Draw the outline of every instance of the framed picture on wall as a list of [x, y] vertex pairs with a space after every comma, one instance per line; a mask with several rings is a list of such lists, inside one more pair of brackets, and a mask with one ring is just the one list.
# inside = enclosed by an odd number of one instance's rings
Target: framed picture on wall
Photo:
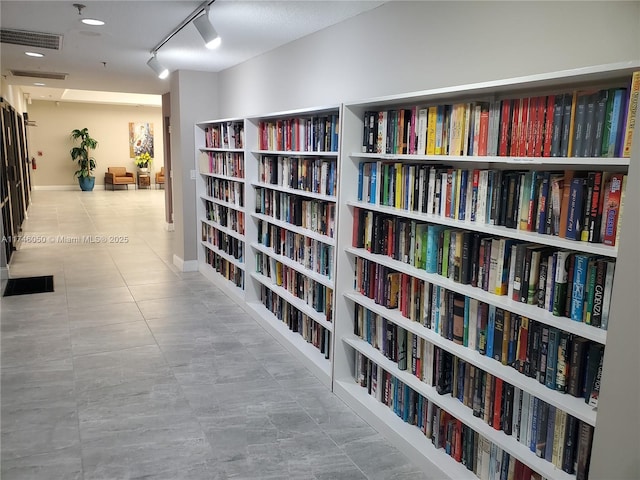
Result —
[[129, 122], [129, 133], [130, 157], [133, 158], [143, 153], [148, 153], [153, 159], [154, 155], [154, 138], [153, 123], [143, 122]]

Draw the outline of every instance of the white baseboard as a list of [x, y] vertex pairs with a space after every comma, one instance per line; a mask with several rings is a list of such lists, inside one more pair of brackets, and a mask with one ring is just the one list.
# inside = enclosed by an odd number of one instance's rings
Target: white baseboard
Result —
[[167, 231], [171, 232], [175, 231], [175, 225], [172, 223], [165, 223], [166, 232]]
[[36, 185], [32, 186], [33, 190], [54, 191], [62, 191], [75, 190], [79, 190], [79, 186], [76, 184], [74, 185]]
[[186, 261], [174, 254], [173, 259], [174, 264], [180, 271], [185, 272], [193, 272], [198, 271], [198, 261], [194, 260]]

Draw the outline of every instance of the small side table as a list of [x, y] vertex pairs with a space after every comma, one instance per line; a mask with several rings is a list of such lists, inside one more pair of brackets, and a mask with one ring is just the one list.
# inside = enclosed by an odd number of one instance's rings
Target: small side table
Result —
[[151, 183], [151, 178], [149, 173], [141, 172], [137, 172], [137, 182], [138, 188], [146, 188], [150, 189]]

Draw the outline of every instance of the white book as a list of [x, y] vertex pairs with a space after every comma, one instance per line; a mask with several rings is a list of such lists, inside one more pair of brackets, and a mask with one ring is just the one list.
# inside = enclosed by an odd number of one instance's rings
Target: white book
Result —
[[510, 260], [509, 271], [508, 290], [507, 295], [509, 299], [513, 298], [513, 291], [514, 285], [513, 285], [515, 278], [515, 261], [516, 257], [517, 245], [515, 244], [511, 246]]
[[446, 210], [447, 188], [448, 178], [448, 174], [449, 173], [445, 172], [440, 174], [441, 180], [440, 204], [439, 208], [440, 216], [445, 216]]
[[468, 170], [467, 177], [467, 189], [466, 193], [465, 216], [465, 221], [469, 222], [471, 220], [472, 210], [473, 181], [473, 170]]
[[612, 291], [614, 275], [615, 266], [615, 262], [609, 260], [606, 264], [605, 286], [604, 295], [602, 306], [601, 323], [601, 328], [606, 330], [608, 328], [609, 312], [610, 308]]
[[424, 155], [426, 152], [427, 123], [428, 121], [428, 109], [424, 108], [418, 111], [418, 128], [417, 132], [418, 136], [417, 151], [416, 153], [419, 155]]
[[426, 214], [434, 214], [434, 200], [436, 185], [436, 167], [430, 167], [429, 171], [429, 175], [427, 197], [427, 203]]
[[479, 466], [479, 476], [481, 480], [490, 480], [491, 448], [491, 442], [487, 439], [481, 436], [481, 451], [482, 449], [481, 458], [481, 469]]
[[520, 426], [522, 391], [519, 387], [514, 387], [513, 404], [512, 427], [512, 434], [517, 440], [519, 437], [519, 432]]
[[530, 421], [529, 423], [530, 411], [530, 401], [532, 397], [530, 393], [526, 391], [522, 391], [522, 408], [520, 422], [520, 435], [519, 442], [528, 447], [529, 447]]
[[486, 208], [488, 176], [488, 170], [481, 170], [479, 175], [478, 194], [476, 217], [476, 222], [482, 224], [486, 224]]
[[469, 312], [468, 335], [468, 342], [467, 347], [472, 350], [475, 351], [477, 347], [477, 327], [478, 305], [478, 299], [471, 298], [469, 302]]
[[433, 365], [434, 349], [434, 345], [429, 342], [425, 342], [425, 355], [424, 353], [425, 364], [423, 381], [428, 385], [433, 386]]

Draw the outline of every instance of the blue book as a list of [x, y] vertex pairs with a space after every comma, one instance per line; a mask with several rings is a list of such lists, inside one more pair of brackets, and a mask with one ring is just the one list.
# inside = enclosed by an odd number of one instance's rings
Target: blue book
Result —
[[358, 168], [358, 201], [362, 201], [363, 199], [363, 188], [364, 166], [365, 166], [364, 162], [360, 162]]
[[571, 297], [570, 319], [577, 321], [582, 322], [584, 310], [585, 292], [587, 280], [587, 276], [588, 264], [591, 257], [583, 254], [576, 254], [574, 264], [573, 286], [571, 290]]
[[530, 413], [531, 435], [529, 439], [529, 447], [532, 452], [536, 452], [537, 436], [538, 436], [537, 431], [538, 423], [539, 425], [538, 419], [540, 407], [540, 401], [536, 396], [533, 399], [532, 411]]
[[378, 163], [371, 163], [371, 181], [370, 194], [368, 199], [369, 203], [376, 203], [377, 183], [377, 175]]
[[489, 305], [488, 310], [488, 314], [487, 331], [486, 335], [487, 339], [486, 350], [485, 354], [489, 357], [493, 358], [494, 344], [494, 331], [495, 325], [496, 305]]
[[618, 153], [624, 128], [623, 121], [625, 108], [626, 104], [627, 90], [623, 88], [616, 90], [614, 94], [611, 117], [611, 125], [608, 143], [608, 147], [606, 152], [602, 152], [603, 156], [611, 157], [615, 157]]
[[434, 290], [433, 293], [435, 297], [434, 306], [435, 304], [434, 313], [434, 318], [433, 329], [436, 333], [440, 334], [440, 297], [441, 299], [440, 292], [442, 287], [438, 286], [434, 286]]
[[565, 238], [572, 240], [580, 240], [581, 235], [583, 214], [582, 211], [584, 192], [586, 184], [586, 178], [574, 177], [571, 182], [570, 189], [567, 222]]
[[560, 333], [558, 329], [553, 327], [549, 328], [548, 342], [546, 366], [545, 384], [549, 388], [555, 390], [556, 386], [558, 354], [558, 349], [560, 337]]
[[465, 216], [466, 210], [467, 197], [468, 179], [468, 170], [465, 169], [460, 172], [460, 197], [458, 213], [458, 220], [466, 220]]
[[417, 417], [417, 426], [420, 430], [424, 431], [423, 426], [423, 398], [425, 398], [421, 395], [418, 396], [417, 409], [418, 409], [416, 417]]
[[537, 204], [538, 208], [537, 229], [537, 233], [541, 234], [545, 234], [546, 230], [547, 219], [548, 203], [550, 201], [549, 194], [549, 182], [550, 172], [544, 172], [539, 188], [539, 195]]
[[545, 446], [544, 457], [546, 461], [550, 462], [552, 461], [555, 427], [556, 407], [550, 404], [548, 407], [548, 418], [547, 423], [546, 442]]

